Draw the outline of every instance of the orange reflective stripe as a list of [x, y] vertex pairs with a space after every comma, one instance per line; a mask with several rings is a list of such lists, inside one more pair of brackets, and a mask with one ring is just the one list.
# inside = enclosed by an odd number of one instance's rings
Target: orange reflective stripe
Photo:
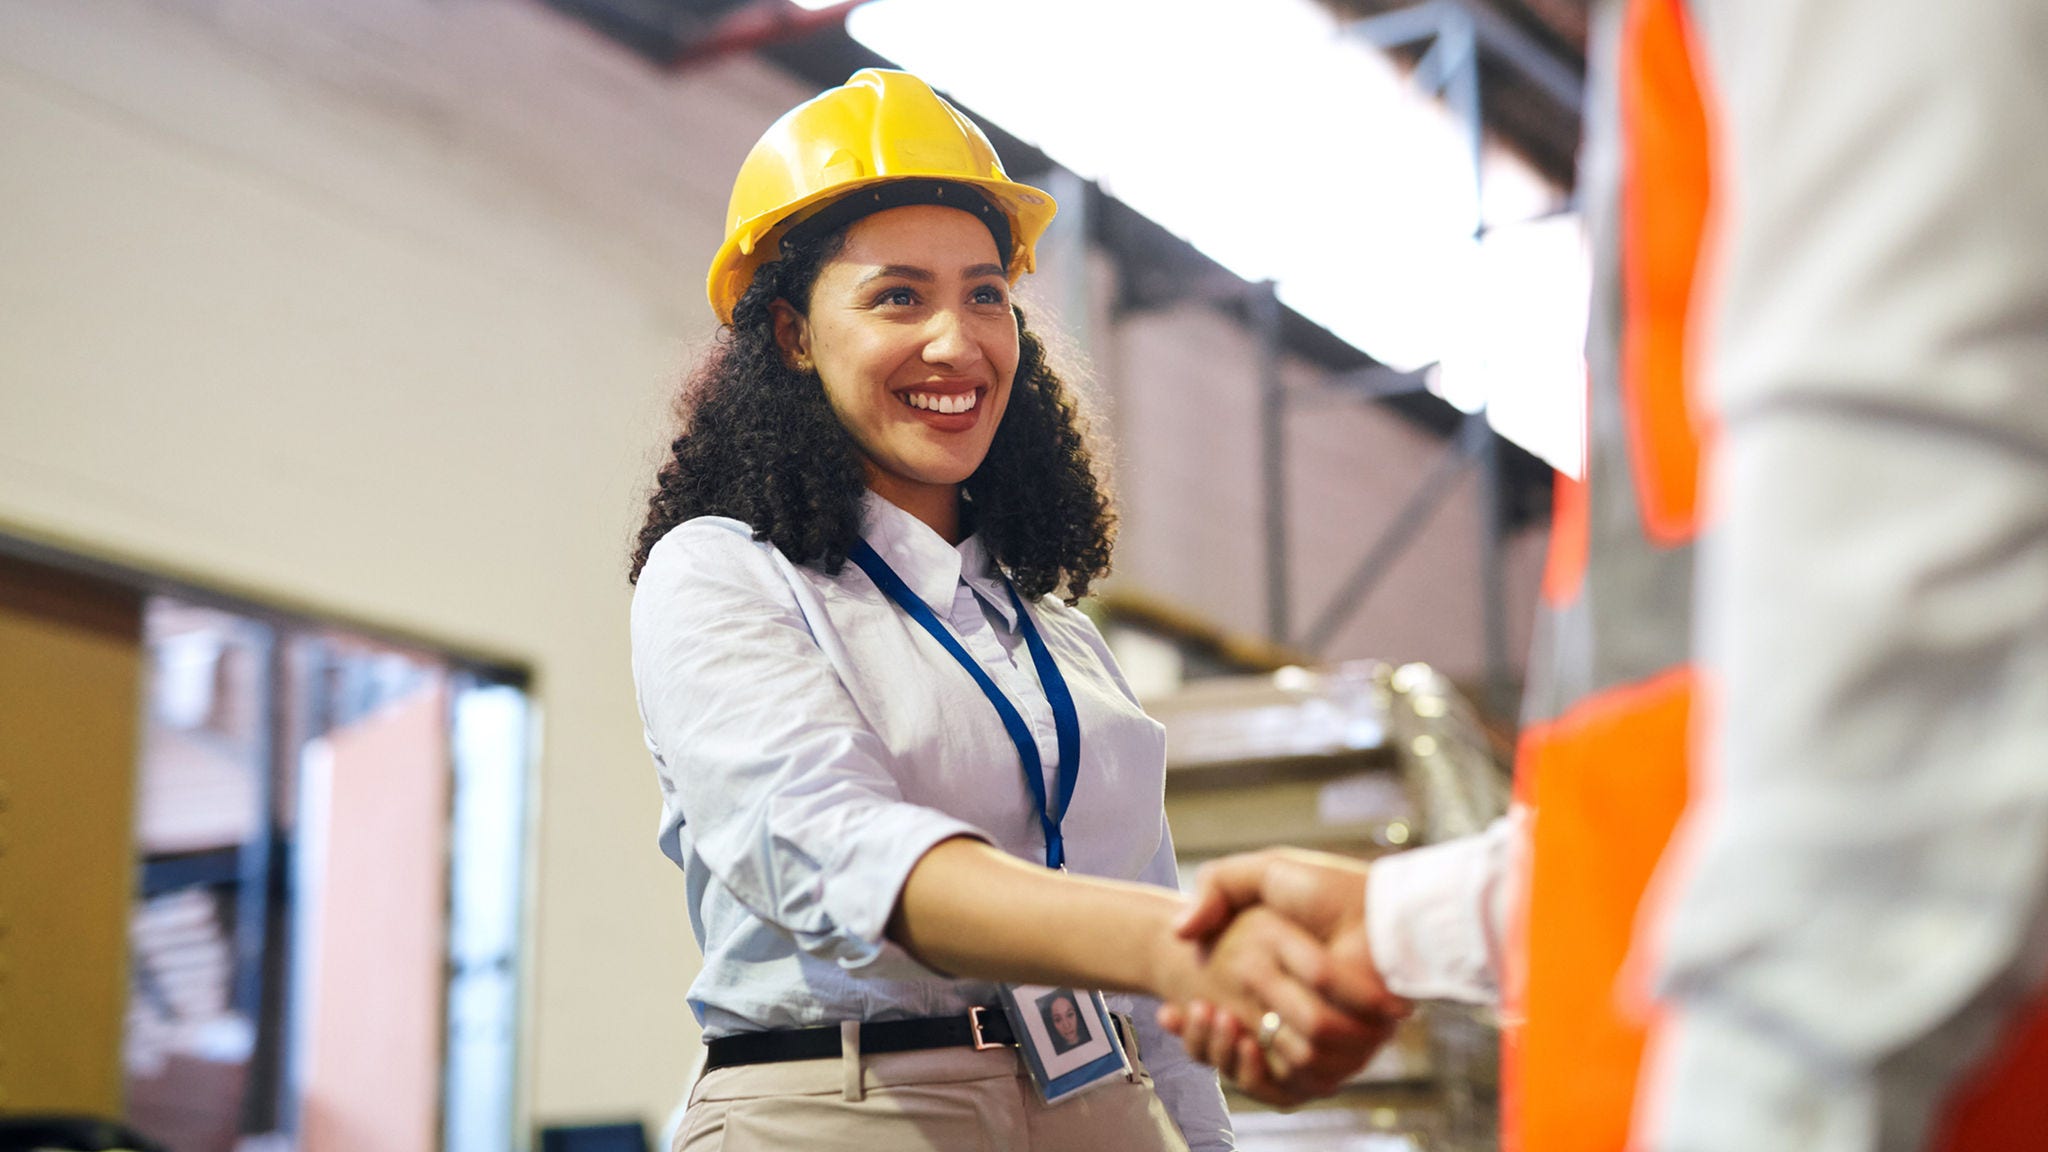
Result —
[[1978, 1072], [1949, 1103], [1935, 1139], [1929, 1145], [1936, 1152], [2036, 1152], [2048, 1143], [2048, 996], [2042, 996], [2025, 1013]]
[[1575, 599], [1584, 580], [1589, 557], [1590, 539], [1589, 497], [1586, 482], [1559, 471], [1554, 474], [1552, 526], [1541, 590], [1543, 603], [1560, 607]]
[[1687, 735], [1696, 677], [1686, 667], [1582, 700], [1558, 721], [1532, 728], [1522, 739], [1517, 790], [1534, 803], [1533, 840], [1527, 901], [1513, 929], [1523, 942], [1522, 971], [1511, 974], [1506, 1015], [1511, 1024], [1504, 1046], [1504, 1146], [1540, 1152], [1558, 1149], [1621, 1149], [1625, 1144], [1647, 1021], [1623, 1009], [1616, 982], [1628, 954], [1637, 908], [1686, 800]]
[[1709, 124], [1691, 56], [1691, 32], [1683, 0], [1646, 0], [1630, 4], [1624, 24], [1620, 75], [1622, 308], [1621, 387], [1630, 452], [1645, 532], [1655, 542], [1670, 544], [1691, 540], [1697, 531], [1697, 498], [1700, 445], [1687, 400], [1685, 368], [1689, 314], [1708, 215], [1710, 184]]

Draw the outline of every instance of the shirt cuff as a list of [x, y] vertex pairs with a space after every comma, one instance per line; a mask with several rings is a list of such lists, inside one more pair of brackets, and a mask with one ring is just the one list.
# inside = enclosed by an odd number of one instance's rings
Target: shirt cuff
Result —
[[840, 867], [825, 876], [823, 902], [841, 928], [832, 957], [842, 969], [867, 976], [900, 979], [928, 979], [945, 977], [919, 962], [886, 936], [888, 921], [895, 910], [911, 871], [933, 847], [946, 840], [962, 836], [990, 844], [992, 837], [975, 826], [931, 809], [907, 803], [877, 806], [865, 814], [859, 844], [849, 850]]
[[1492, 919], [1495, 896], [1503, 882], [1505, 824], [1498, 824], [1484, 832], [1375, 860], [1367, 874], [1366, 927], [1374, 960], [1389, 991], [1409, 999], [1440, 999], [1479, 1003], [1497, 1002], [1499, 977]]

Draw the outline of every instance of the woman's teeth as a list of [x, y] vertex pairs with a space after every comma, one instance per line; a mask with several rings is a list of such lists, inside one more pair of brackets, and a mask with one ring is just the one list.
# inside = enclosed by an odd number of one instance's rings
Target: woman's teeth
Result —
[[956, 414], [971, 410], [977, 406], [979, 391], [973, 391], [955, 395], [911, 392], [902, 394], [906, 403], [913, 407], [942, 414]]

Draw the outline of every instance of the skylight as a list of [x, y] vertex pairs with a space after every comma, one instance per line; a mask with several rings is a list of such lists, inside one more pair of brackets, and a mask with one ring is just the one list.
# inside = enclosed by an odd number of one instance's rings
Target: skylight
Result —
[[1574, 217], [1558, 216], [1561, 196], [1516, 157], [1491, 149], [1485, 159], [1487, 241], [1475, 245], [1473, 184], [1463, 136], [1441, 104], [1419, 93], [1385, 53], [1343, 33], [1331, 15], [1310, 0], [1192, 6], [1180, 0], [875, 0], [849, 13], [851, 35], [1171, 230], [1246, 280], [1274, 279], [1284, 302], [1381, 361], [1404, 370], [1438, 362], [1437, 390], [1468, 411], [1485, 403], [1496, 429], [1557, 465], [1576, 472], [1580, 453], [1586, 264]]

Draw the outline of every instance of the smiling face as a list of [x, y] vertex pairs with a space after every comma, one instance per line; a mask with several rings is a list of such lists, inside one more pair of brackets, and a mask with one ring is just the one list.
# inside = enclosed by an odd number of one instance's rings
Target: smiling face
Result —
[[968, 212], [936, 205], [912, 205], [878, 212], [849, 226], [841, 249], [820, 268], [805, 315], [785, 301], [774, 305], [776, 338], [793, 365], [817, 372], [831, 406], [863, 452], [869, 487], [953, 539], [957, 538], [958, 487], [982, 464], [1007, 404], [1019, 356], [1019, 334], [1000, 257], [988, 228]]
[[1080, 1021], [1075, 1003], [1070, 999], [1063, 996], [1053, 1000], [1050, 1006], [1050, 1016], [1052, 1024], [1064, 1045], [1072, 1046], [1080, 1041]]

